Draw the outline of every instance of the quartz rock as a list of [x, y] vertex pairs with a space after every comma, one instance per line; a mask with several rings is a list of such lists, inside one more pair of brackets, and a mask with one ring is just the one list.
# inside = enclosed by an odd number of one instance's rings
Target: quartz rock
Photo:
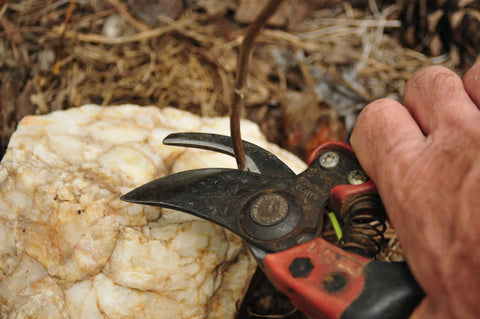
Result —
[[[29, 116], [23, 119], [12, 137], [7, 151], [0, 165], [0, 317], [8, 318], [230, 318], [234, 316], [236, 303], [242, 299], [256, 265], [242, 240], [223, 228], [181, 212], [121, 202], [118, 197], [130, 190], [156, 178], [183, 170], [206, 167], [235, 167], [235, 159], [215, 152], [162, 145], [162, 140], [170, 133], [178, 131], [193, 131], [229, 134], [228, 118], [202, 118], [176, 109], [132, 106], [103, 107], [88, 105], [80, 108], [56, 112], [42, 116]], [[264, 147], [277, 155], [298, 173], [306, 165], [294, 156], [267, 142], [254, 123], [242, 121], [243, 138]]]

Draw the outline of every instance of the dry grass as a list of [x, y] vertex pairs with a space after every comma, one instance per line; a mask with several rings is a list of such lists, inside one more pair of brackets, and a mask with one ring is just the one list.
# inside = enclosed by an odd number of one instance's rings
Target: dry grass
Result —
[[[11, 65], [2, 64], [3, 73], [14, 68], [25, 70], [19, 90], [29, 81], [33, 82], [34, 98], [30, 99], [35, 113], [43, 113], [90, 103], [109, 105], [129, 102], [162, 106], [171, 105], [205, 115], [224, 115], [228, 113], [234, 68], [238, 50], [245, 28], [225, 17], [209, 17], [205, 14], [186, 11], [177, 21], [165, 18], [155, 27], [150, 28], [130, 14], [127, 6], [117, 0], [77, 2], [69, 23], [65, 27], [64, 22], [68, 6], [68, 1], [26, 0], [5, 3], [2, 8], [4, 30], [0, 32], [0, 36], [6, 44], [5, 55], [13, 55], [14, 61]], [[276, 29], [268, 29], [261, 36], [250, 73], [246, 107], [278, 101], [282, 91], [289, 87], [308, 87], [310, 76], [306, 73], [314, 67], [323, 68], [341, 84], [346, 85], [366, 100], [400, 92], [406, 79], [421, 66], [431, 64], [432, 60], [416, 52], [401, 47], [384, 33], [385, 28], [399, 27], [399, 22], [387, 19], [393, 8], [387, 8], [376, 15], [354, 9], [346, 2], [340, 2], [333, 8], [316, 11], [313, 16], [297, 27], [297, 33]], [[298, 83], [288, 83], [285, 66], [272, 59], [272, 50], [307, 56], [302, 62], [297, 58], [287, 63], [307, 66], [297, 78]], [[60, 58], [58, 75], [52, 72], [55, 54]], [[342, 74], [345, 67], [353, 67], [353, 81]], [[2, 82], [13, 80], [4, 74]], [[276, 83], [271, 81], [272, 76], [281, 79]]]

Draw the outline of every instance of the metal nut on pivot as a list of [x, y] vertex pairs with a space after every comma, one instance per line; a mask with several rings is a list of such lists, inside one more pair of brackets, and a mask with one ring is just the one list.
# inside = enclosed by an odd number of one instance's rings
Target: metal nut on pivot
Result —
[[339, 164], [340, 158], [339, 154], [333, 151], [328, 151], [324, 153], [319, 157], [319, 162], [322, 167], [323, 168], [328, 170], [329, 169], [333, 169]]
[[273, 193], [268, 193], [258, 196], [253, 202], [250, 209], [250, 215], [253, 220], [258, 224], [264, 226], [269, 226], [274, 225], [282, 221], [288, 214], [289, 210], [289, 206], [287, 201], [284, 197], [279, 194]]
[[354, 185], [359, 185], [367, 181], [368, 180], [368, 176], [361, 170], [352, 170], [348, 175], [347, 179], [349, 184]]

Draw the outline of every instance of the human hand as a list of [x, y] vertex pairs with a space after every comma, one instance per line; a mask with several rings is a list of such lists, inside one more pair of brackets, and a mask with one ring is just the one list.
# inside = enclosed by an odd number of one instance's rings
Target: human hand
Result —
[[376, 184], [392, 224], [396, 231], [412, 272], [426, 293], [426, 297], [415, 311], [411, 318], [480, 318], [480, 71], [480, 64], [476, 64], [461, 78], [449, 70], [439, 66], [425, 68], [414, 75], [407, 83], [404, 93], [404, 105], [389, 99], [378, 100], [366, 106], [359, 116], [351, 138], [352, 145], [363, 168]]

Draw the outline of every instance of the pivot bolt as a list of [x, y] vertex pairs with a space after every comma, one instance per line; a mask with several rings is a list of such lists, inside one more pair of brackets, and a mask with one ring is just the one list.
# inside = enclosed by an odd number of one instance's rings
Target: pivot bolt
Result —
[[258, 224], [264, 226], [271, 226], [276, 224], [282, 221], [288, 214], [289, 210], [289, 206], [287, 200], [282, 196], [278, 194], [272, 193], [267, 193], [269, 194], [264, 194], [254, 199], [250, 209], [250, 215], [253, 220]]
[[322, 168], [326, 169], [328, 170], [333, 169], [339, 164], [340, 158], [339, 154], [333, 151], [328, 151], [324, 153], [319, 157], [319, 162]]
[[368, 180], [368, 176], [361, 170], [352, 170], [348, 175], [347, 179], [349, 184], [354, 185], [359, 185], [367, 181]]

